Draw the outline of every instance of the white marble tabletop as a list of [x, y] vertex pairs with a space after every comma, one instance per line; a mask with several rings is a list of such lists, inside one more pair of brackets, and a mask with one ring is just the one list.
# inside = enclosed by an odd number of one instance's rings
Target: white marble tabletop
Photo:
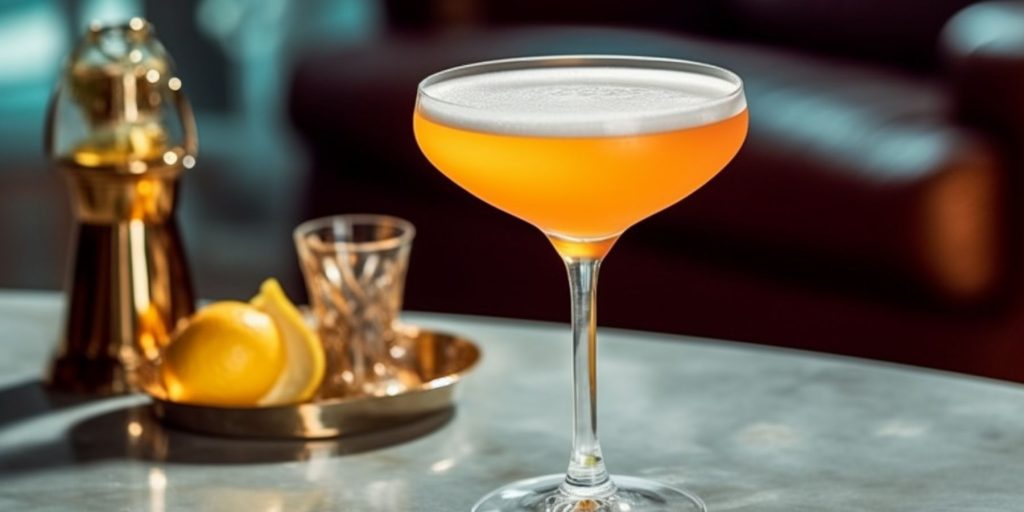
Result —
[[[406, 321], [466, 335], [482, 345], [483, 362], [463, 383], [454, 415], [386, 433], [319, 442], [245, 441], [201, 436], [162, 427], [152, 420], [140, 395], [90, 401], [47, 394], [39, 383], [59, 329], [61, 304], [56, 293], [0, 292], [0, 511], [246, 511], [462, 511], [491, 489], [515, 479], [563, 471], [568, 456], [570, 429], [569, 344], [566, 326], [435, 314], [407, 314]], [[633, 474], [688, 488], [704, 498], [712, 512], [874, 511], [1024, 511], [1024, 386], [874, 363], [731, 343], [606, 329], [600, 341], [600, 426], [606, 459], [613, 473]]]

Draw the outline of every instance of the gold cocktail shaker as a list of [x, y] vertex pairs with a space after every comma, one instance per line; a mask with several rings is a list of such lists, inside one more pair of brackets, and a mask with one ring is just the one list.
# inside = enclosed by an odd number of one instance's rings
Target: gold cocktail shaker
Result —
[[134, 389], [134, 377], [141, 364], [156, 356], [179, 321], [193, 312], [194, 300], [188, 267], [174, 216], [177, 179], [182, 171], [194, 165], [197, 146], [194, 118], [167, 52], [156, 38], [151, 24], [135, 17], [126, 24], [113, 26], [92, 25], [70, 56], [49, 107], [46, 134], [46, 151], [67, 180], [76, 224], [75, 251], [66, 290], [65, 321], [60, 348], [50, 372], [50, 385], [57, 390], [119, 394]]

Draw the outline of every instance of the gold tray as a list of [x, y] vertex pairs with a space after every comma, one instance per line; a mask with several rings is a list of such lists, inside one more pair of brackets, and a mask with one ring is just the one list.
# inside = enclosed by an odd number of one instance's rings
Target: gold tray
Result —
[[421, 385], [395, 395], [321, 399], [306, 403], [264, 407], [222, 407], [182, 403], [170, 401], [156, 371], [140, 373], [141, 387], [153, 400], [152, 411], [159, 420], [173, 426], [199, 432], [232, 437], [312, 439], [329, 438], [394, 427], [452, 407], [455, 384], [479, 361], [480, 351], [472, 341], [451, 334], [431, 331], [410, 326], [402, 326], [399, 344], [405, 346], [404, 355], [396, 360], [399, 365], [412, 371], [420, 377]]

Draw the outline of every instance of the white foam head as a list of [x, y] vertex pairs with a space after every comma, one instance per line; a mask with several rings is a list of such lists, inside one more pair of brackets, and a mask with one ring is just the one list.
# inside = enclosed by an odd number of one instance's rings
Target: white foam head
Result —
[[[429, 77], [421, 83], [417, 107], [422, 115], [443, 124], [471, 130], [514, 135], [577, 137], [629, 135], [675, 130], [713, 123], [737, 115], [747, 107], [740, 79], [727, 71], [707, 65], [663, 59], [638, 59], [607, 57], [560, 57], [497, 61], [456, 68]], [[551, 59], [562, 59], [566, 65], [552, 65]], [[546, 61], [542, 66], [530, 66], [531, 61]]]

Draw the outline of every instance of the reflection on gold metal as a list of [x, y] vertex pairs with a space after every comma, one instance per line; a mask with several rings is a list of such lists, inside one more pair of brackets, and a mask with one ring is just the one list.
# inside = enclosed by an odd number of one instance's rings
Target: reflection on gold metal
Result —
[[49, 108], [46, 147], [50, 156], [67, 180], [77, 226], [77, 239], [68, 290], [67, 312], [61, 347], [51, 373], [51, 385], [62, 390], [115, 393], [132, 390], [135, 371], [145, 361], [155, 356], [179, 320], [193, 312], [193, 296], [187, 265], [174, 217], [176, 182], [182, 170], [193, 165], [197, 147], [194, 120], [169, 56], [146, 21], [136, 17], [123, 26], [93, 25], [71, 55]]
[[179, 427], [201, 432], [236, 437], [287, 438], [328, 438], [382, 429], [402, 424], [451, 407], [454, 387], [458, 380], [474, 367], [481, 355], [477, 346], [468, 340], [451, 335], [403, 326], [398, 343], [405, 348], [403, 357], [395, 362], [419, 377], [419, 384], [397, 395], [325, 399], [308, 403], [268, 407], [215, 407], [172, 402], [167, 399], [167, 394], [155, 365], [146, 365], [140, 374], [143, 390], [154, 399], [153, 410], [160, 420]]

